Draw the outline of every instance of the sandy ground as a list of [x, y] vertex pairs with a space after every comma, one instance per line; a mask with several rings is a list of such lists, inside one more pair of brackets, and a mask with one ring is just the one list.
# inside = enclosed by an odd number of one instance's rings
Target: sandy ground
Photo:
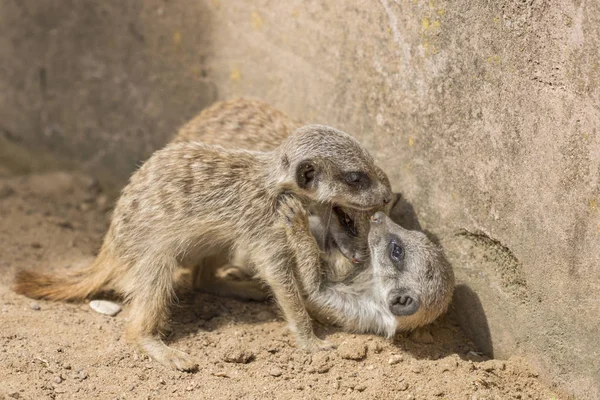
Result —
[[67, 304], [36, 301], [15, 294], [9, 289], [13, 274], [18, 268], [57, 269], [77, 268], [89, 262], [99, 247], [108, 222], [110, 203], [91, 178], [65, 173], [50, 174], [0, 179], [0, 399], [65, 399], [69, 398], [136, 399], [200, 398], [247, 399], [361, 398], [372, 399], [550, 399], [559, 397], [543, 384], [523, 359], [489, 360], [479, 355], [449, 314], [417, 334], [399, 335], [392, 341], [373, 336], [347, 334], [330, 327], [318, 327], [318, 333], [338, 345], [338, 349], [327, 353], [308, 354], [296, 349], [275, 304], [236, 301], [199, 293], [184, 296], [173, 315], [173, 333], [169, 339], [171, 345], [190, 353], [200, 362], [199, 372], [192, 374], [168, 370], [133, 350], [121, 337], [127, 318], [127, 307], [115, 317], [104, 316], [91, 310], [87, 304]]

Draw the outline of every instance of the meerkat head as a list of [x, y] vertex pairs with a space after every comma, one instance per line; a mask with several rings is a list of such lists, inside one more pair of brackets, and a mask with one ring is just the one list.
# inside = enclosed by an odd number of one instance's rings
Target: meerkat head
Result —
[[276, 151], [281, 167], [285, 172], [285, 183], [293, 185], [300, 193], [318, 202], [327, 202], [352, 209], [369, 210], [385, 205], [391, 201], [391, 191], [389, 187], [389, 181], [384, 182], [381, 177], [381, 171], [375, 166], [373, 158], [356, 140], [346, 133], [324, 125], [308, 125], [298, 129], [289, 136]]
[[371, 255], [371, 261], [379, 292], [383, 295], [391, 313], [396, 316], [397, 330], [410, 330], [430, 323], [446, 310], [451, 300], [454, 288], [454, 274], [440, 247], [436, 245], [422, 232], [407, 230], [395, 223], [382, 212], [378, 212], [371, 217], [368, 239]]

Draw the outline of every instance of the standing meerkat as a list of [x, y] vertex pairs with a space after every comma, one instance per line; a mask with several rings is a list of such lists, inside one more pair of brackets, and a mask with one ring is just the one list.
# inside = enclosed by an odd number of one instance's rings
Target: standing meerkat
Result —
[[[196, 141], [211, 145], [218, 145], [226, 148], [262, 151], [271, 151], [278, 147], [301, 124], [265, 102], [251, 99], [238, 98], [231, 100], [217, 102], [202, 111], [181, 128], [171, 143]], [[367, 259], [369, 251], [366, 242], [369, 216], [378, 211], [377, 207], [365, 212], [336, 205], [327, 205], [311, 210], [328, 224], [327, 234], [323, 236], [324, 246], [335, 250], [343, 256], [358, 263]], [[391, 191], [391, 187], [388, 177], [379, 167], [375, 166], [375, 172], [379, 180]], [[345, 276], [353, 267], [343, 262], [338, 264], [345, 269], [338, 271], [338, 276]], [[333, 269], [337, 263], [333, 263], [329, 273], [332, 277]], [[389, 208], [393, 201], [384, 207]]]
[[225, 248], [243, 248], [259, 275], [269, 286], [300, 346], [309, 351], [332, 347], [314, 334], [298, 280], [316, 280], [299, 276], [317, 274], [320, 266], [294, 262], [285, 232], [277, 213], [277, 203], [282, 193], [294, 193], [310, 202], [332, 202], [349, 208], [372, 209], [390, 201], [391, 191], [378, 177], [372, 157], [359, 143], [348, 134], [323, 125], [308, 125], [294, 131], [281, 145], [271, 152], [258, 152], [231, 149], [194, 142], [173, 143], [154, 153], [132, 176], [117, 203], [99, 255], [87, 269], [62, 277], [41, 274], [31, 271], [20, 271], [15, 278], [15, 291], [30, 297], [57, 300], [83, 300], [104, 290], [113, 290], [131, 302], [130, 319], [125, 336], [158, 362], [182, 370], [193, 370], [197, 365], [188, 354], [166, 346], [158, 336], [167, 326], [169, 306], [174, 298], [174, 273], [189, 252], [200, 252], [206, 257]]
[[[308, 221], [324, 258], [322, 275], [310, 275], [317, 280], [302, 283], [308, 291], [307, 304], [312, 315], [324, 322], [333, 322], [350, 331], [369, 332], [390, 336], [398, 330], [410, 330], [429, 323], [446, 311], [451, 300], [454, 286], [454, 274], [440, 247], [431, 242], [423, 232], [406, 230], [381, 213], [375, 221], [370, 218], [377, 210], [366, 212], [336, 206], [332, 208], [322, 207]], [[184, 126], [173, 141], [200, 141], [211, 144], [258, 150], [271, 150], [280, 144], [299, 124], [268, 104], [257, 100], [236, 99], [213, 104]], [[232, 261], [235, 268], [228, 269], [247, 279], [243, 281], [211, 277], [217, 265], [204, 265], [199, 285], [202, 289], [221, 294], [258, 299], [264, 295], [257, 283], [249, 279], [254, 272], [242, 257]], [[295, 250], [309, 252], [304, 258], [316, 257], [314, 242], [302, 235], [289, 240]], [[290, 232], [304, 232], [303, 217], [294, 220], [299, 224]], [[391, 251], [395, 248], [402, 252], [401, 262], [392, 258]], [[378, 169], [381, 180], [389, 187], [389, 181], [384, 172]], [[394, 201], [381, 209], [389, 214]], [[282, 209], [290, 210], [294, 200], [287, 199], [290, 203]]]

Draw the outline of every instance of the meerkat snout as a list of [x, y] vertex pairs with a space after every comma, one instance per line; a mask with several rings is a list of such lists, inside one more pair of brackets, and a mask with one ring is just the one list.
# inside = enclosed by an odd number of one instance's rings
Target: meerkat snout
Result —
[[394, 315], [399, 316], [407, 316], [415, 314], [418, 310], [420, 305], [419, 302], [418, 297], [409, 290], [411, 289], [393, 289], [388, 295], [388, 303], [390, 310]]
[[381, 224], [385, 219], [386, 215], [382, 212], [377, 212], [369, 218], [373, 224]]

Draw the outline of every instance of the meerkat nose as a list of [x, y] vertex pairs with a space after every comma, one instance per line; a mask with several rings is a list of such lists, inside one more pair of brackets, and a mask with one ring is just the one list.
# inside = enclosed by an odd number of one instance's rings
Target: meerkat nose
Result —
[[386, 196], [388, 197], [384, 197], [383, 202], [384, 205], [390, 204], [389, 203], [391, 200], [391, 196]]
[[419, 308], [419, 302], [418, 298], [405, 290], [399, 289], [401, 290], [395, 290], [390, 293], [389, 302], [390, 309], [394, 315], [401, 316], [408, 316], [413, 314], [417, 312]]
[[384, 221], [385, 215], [384, 213], [379, 211], [370, 217], [371, 222], [378, 224]]

